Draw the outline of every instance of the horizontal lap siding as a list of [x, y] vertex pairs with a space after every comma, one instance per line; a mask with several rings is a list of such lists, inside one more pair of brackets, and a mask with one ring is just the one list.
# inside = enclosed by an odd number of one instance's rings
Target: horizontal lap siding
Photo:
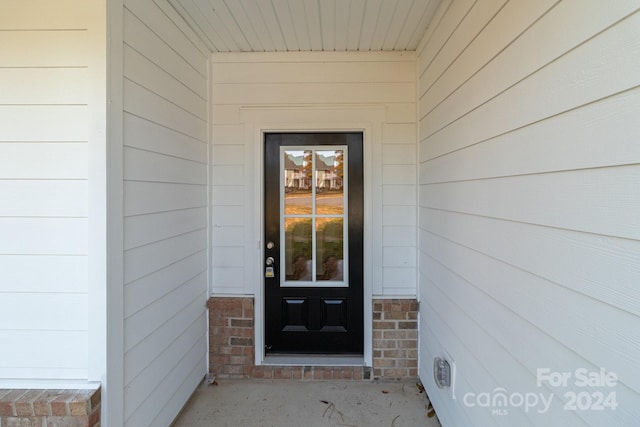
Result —
[[[637, 2], [555, 1], [468, 2], [455, 0], [443, 3], [418, 51], [419, 187], [419, 284], [421, 303], [421, 375], [444, 425], [636, 425], [640, 420], [640, 317], [640, 297], [637, 286], [640, 275], [640, 150], [637, 120], [640, 98], [640, 14]], [[436, 389], [432, 380], [432, 359], [448, 355], [456, 361], [455, 395], [459, 400], [467, 393], [490, 393], [498, 387], [514, 392], [555, 393], [555, 402], [547, 414], [508, 407], [509, 416], [491, 416], [491, 409], [456, 405], [446, 390]], [[615, 389], [581, 388], [571, 378], [568, 389], [536, 386], [536, 369], [574, 373], [579, 367], [597, 372], [602, 366], [620, 377]], [[562, 411], [567, 389], [576, 392], [615, 392], [619, 405], [616, 411]]]
[[88, 124], [90, 64], [89, 11], [86, 2], [79, 0], [63, 0], [54, 4], [45, 0], [5, 1], [0, 6], [0, 156], [0, 349], [0, 378], [12, 380], [87, 379], [88, 375], [88, 178], [87, 162], [89, 131]]
[[[256, 292], [255, 245], [253, 238], [258, 222], [254, 215], [262, 215], [262, 207], [256, 205], [261, 190], [254, 185], [262, 179], [256, 175], [256, 153], [254, 125], [297, 126], [303, 131], [316, 124], [337, 129], [346, 124], [373, 124], [372, 133], [365, 136], [365, 155], [371, 165], [372, 194], [366, 194], [371, 203], [372, 241], [365, 243], [372, 248], [373, 294], [392, 296], [416, 296], [416, 185], [418, 172], [416, 167], [415, 78], [415, 58], [413, 53], [352, 52], [310, 53], [289, 53], [214, 54], [212, 68], [213, 133], [212, 158], [212, 280], [214, 293], [239, 294]], [[377, 108], [382, 112], [382, 121], [370, 112]]]
[[206, 336], [205, 303], [207, 284], [207, 121], [207, 57], [199, 44], [176, 19], [175, 13], [165, 1], [154, 2], [133, 0], [124, 2], [124, 148], [123, 152], [124, 196], [124, 338], [125, 426], [168, 426], [206, 372]]

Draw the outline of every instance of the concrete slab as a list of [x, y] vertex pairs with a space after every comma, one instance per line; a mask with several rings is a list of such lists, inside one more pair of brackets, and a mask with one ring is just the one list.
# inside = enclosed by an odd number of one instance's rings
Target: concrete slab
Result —
[[203, 384], [198, 388], [173, 426], [178, 427], [234, 426], [251, 427], [315, 427], [338, 426], [361, 427], [440, 427], [437, 417], [427, 418], [428, 398], [425, 393], [421, 393], [415, 383], [395, 382], [317, 381], [313, 382], [260, 380], [237, 380], [221, 379], [214, 385]]

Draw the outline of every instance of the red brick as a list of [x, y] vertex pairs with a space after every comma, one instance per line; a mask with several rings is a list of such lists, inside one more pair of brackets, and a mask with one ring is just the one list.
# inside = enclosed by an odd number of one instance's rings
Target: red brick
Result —
[[409, 339], [417, 340], [418, 338], [418, 331], [416, 330], [406, 330], [406, 338]]
[[68, 417], [70, 416], [62, 417], [53, 416], [47, 418], [47, 426], [54, 427], [85, 427], [89, 426], [89, 416], [73, 417]]
[[321, 368], [317, 367], [314, 367], [312, 371], [313, 375], [312, 379], [315, 380], [320, 380], [324, 379], [324, 372]]
[[417, 366], [417, 360], [415, 359], [401, 359], [403, 360], [398, 360], [398, 366], [401, 367], [412, 368], [416, 368]]
[[389, 308], [391, 309], [387, 310], [387, 307], [385, 307], [385, 311], [400, 312], [404, 310], [402, 310], [402, 306], [403, 305], [399, 304], [395, 299], [390, 306]]
[[231, 345], [240, 346], [252, 346], [253, 344], [253, 339], [251, 338], [239, 338], [233, 337], [229, 340]]
[[398, 341], [389, 339], [387, 340], [374, 340], [373, 348], [376, 349], [392, 349], [397, 348]]
[[50, 403], [56, 398], [59, 392], [55, 390], [45, 390], [41, 396], [34, 403], [34, 411], [36, 416], [45, 416], [52, 415]]
[[403, 301], [401, 304], [402, 311], [406, 312], [415, 311], [415, 307], [413, 305], [411, 301]]
[[323, 379], [328, 380], [333, 378], [333, 369], [329, 368], [324, 368], [323, 371]]
[[401, 330], [403, 331], [397, 330], [389, 330], [383, 332], [383, 336], [385, 340], [392, 340], [405, 339], [407, 335], [407, 331]]
[[86, 393], [79, 393], [68, 403], [69, 409], [69, 414], [75, 416], [79, 416], [90, 415], [91, 411], [90, 406], [90, 401], [86, 397]]
[[39, 427], [43, 425], [44, 419], [41, 417], [8, 417], [0, 420], [3, 427]]
[[18, 417], [31, 417], [35, 416], [34, 403], [44, 392], [44, 390], [29, 390], [14, 403], [16, 413]]
[[409, 377], [408, 376], [408, 371], [407, 369], [399, 368], [392, 368], [388, 369], [384, 369], [383, 371], [383, 375], [381, 376], [388, 378], [399, 378], [397, 379]]
[[292, 374], [293, 368], [288, 367], [284, 369], [281, 371], [282, 379], [284, 379], [288, 380], [292, 378]]
[[400, 321], [398, 325], [398, 328], [401, 329], [417, 329], [417, 322], [413, 321]]
[[406, 351], [404, 350], [384, 350], [383, 353], [383, 358], [397, 358], [395, 359], [402, 358], [406, 358]]
[[92, 413], [89, 417], [88, 423], [88, 427], [95, 427], [99, 425], [100, 421], [100, 415], [101, 413], [100, 408], [100, 404], [98, 404], [98, 405], [94, 407], [94, 409]]
[[28, 392], [28, 390], [20, 390], [11, 390], [2, 397], [2, 400], [0, 400], [0, 416], [17, 416], [15, 409], [14, 402], [18, 401], [20, 398]]
[[405, 312], [397, 312], [391, 311], [393, 312], [387, 312], [383, 313], [383, 316], [384, 320], [406, 320], [407, 318], [407, 313]]
[[228, 365], [224, 366], [223, 371], [226, 374], [239, 375], [243, 373], [243, 368], [242, 366], [234, 365]]
[[240, 307], [236, 307], [232, 308], [224, 308], [225, 312], [224, 314], [225, 314], [226, 319], [228, 319], [234, 317], [239, 318], [243, 317], [242, 308]]
[[399, 340], [398, 342], [398, 346], [399, 348], [412, 349], [416, 349], [417, 347], [417, 341], [411, 340]]
[[375, 360], [374, 363], [374, 367], [379, 367], [383, 368], [394, 367], [396, 366], [396, 361], [393, 359], [386, 359], [382, 358], [384, 359]]
[[292, 368], [291, 377], [292, 379], [297, 380], [301, 380], [302, 378], [302, 369], [298, 368]]
[[231, 326], [233, 327], [237, 327], [252, 328], [253, 326], [253, 319], [237, 319], [233, 318], [235, 319], [230, 319], [231, 321]]
[[313, 379], [313, 371], [312, 369], [308, 370], [305, 367], [304, 374], [304, 380], [309, 380]]
[[232, 351], [233, 347], [229, 346], [222, 346], [218, 349], [220, 353], [220, 354], [227, 355], [233, 354], [232, 353]]
[[247, 331], [252, 331], [251, 329], [232, 327], [227, 327], [224, 333], [224, 335], [231, 337], [245, 337]]
[[[50, 404], [52, 408], [52, 415], [68, 415], [68, 404], [76, 394], [76, 390], [59, 390], [57, 395], [51, 402]], [[61, 411], [56, 411], [56, 407], [64, 408], [66, 412], [65, 414], [62, 414]]]
[[374, 321], [373, 324], [373, 328], [376, 329], [384, 329], [386, 330], [391, 329], [395, 329], [396, 327], [396, 322], [384, 321]]
[[245, 357], [243, 356], [233, 356], [229, 358], [229, 362], [228, 363], [232, 365], [246, 365], [247, 363], [247, 361]]
[[91, 395], [90, 400], [92, 411], [99, 405], [101, 404], [101, 388], [96, 389]]
[[210, 356], [210, 363], [215, 364], [213, 365], [218, 365], [222, 364], [227, 363], [229, 358], [224, 356]]
[[210, 344], [213, 345], [227, 345], [228, 343], [229, 338], [227, 336], [223, 335], [219, 334], [221, 335], [215, 335], [210, 338]]
[[73, 391], [61, 391], [50, 403], [52, 416], [64, 416], [69, 415], [69, 408], [68, 404], [76, 393]]

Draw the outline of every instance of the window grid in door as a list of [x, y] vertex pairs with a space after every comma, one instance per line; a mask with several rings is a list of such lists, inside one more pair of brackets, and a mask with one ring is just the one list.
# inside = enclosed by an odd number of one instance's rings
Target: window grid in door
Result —
[[348, 287], [348, 171], [347, 146], [323, 146], [288, 146], [280, 148], [280, 239], [280, 269], [285, 273], [280, 275], [280, 286], [285, 287], [313, 286], [318, 287]]

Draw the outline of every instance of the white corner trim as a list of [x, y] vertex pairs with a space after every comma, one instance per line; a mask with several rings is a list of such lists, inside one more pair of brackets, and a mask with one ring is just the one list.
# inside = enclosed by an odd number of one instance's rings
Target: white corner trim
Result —
[[106, 374], [103, 380], [101, 425], [119, 427], [124, 424], [124, 307], [123, 222], [123, 200], [124, 195], [123, 180], [123, 44], [124, 31], [123, 16], [124, 11], [123, 0], [106, 1], [107, 21], [107, 95], [108, 99], [107, 116], [107, 147], [106, 151], [107, 161], [107, 207], [107, 239], [106, 246], [107, 250], [106, 329]]

